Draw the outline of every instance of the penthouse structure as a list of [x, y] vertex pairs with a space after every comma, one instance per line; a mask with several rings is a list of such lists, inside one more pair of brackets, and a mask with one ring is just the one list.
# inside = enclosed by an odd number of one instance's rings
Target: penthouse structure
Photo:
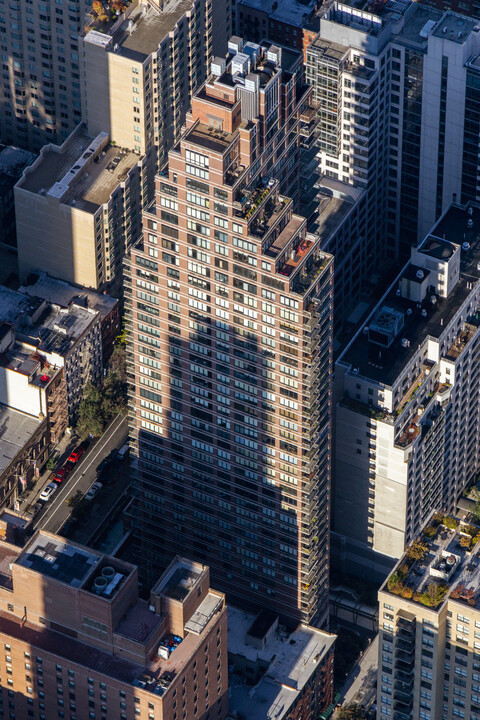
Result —
[[82, 123], [61, 146], [49, 145], [44, 147], [36, 161], [28, 167], [15, 187], [15, 206], [17, 217], [17, 238], [19, 273], [21, 283], [30, 272], [39, 266], [49, 274], [88, 288], [101, 289], [110, 288], [116, 295], [121, 291], [123, 256], [141, 232], [141, 216], [146, 177], [144, 170], [144, 159], [136, 153], [112, 144], [107, 133], [101, 132], [95, 137], [90, 136]]
[[83, 99], [84, 117], [90, 133], [95, 134], [106, 131], [117, 144], [146, 156], [147, 162], [150, 194], [153, 199], [154, 174], [165, 161], [167, 152], [174, 143], [178, 141], [193, 92], [205, 81], [212, 54], [225, 53], [227, 40], [232, 30], [232, 7], [230, 2], [213, 1], [171, 0], [165, 4], [148, 0], [138, 0], [128, 5], [118, 18], [104, 20], [92, 11], [84, 36], [80, 40], [84, 66], [85, 88]]
[[480, 306], [480, 210], [477, 205], [452, 205], [418, 247], [412, 248], [410, 260], [337, 361], [335, 379], [336, 409], [336, 458], [334, 528], [339, 537], [336, 546], [345, 562], [381, 575], [415, 537], [434, 507], [453, 511], [463, 490], [479, 473], [480, 405], [478, 399], [478, 366]]
[[[130, 391], [131, 431], [135, 457], [135, 499], [128, 517], [147, 570], [161, 566], [173, 548], [186, 547], [194, 558], [209, 558], [215, 581], [251, 607], [267, 603], [281, 615], [324, 623], [327, 615], [330, 467], [333, 257], [321, 251], [319, 238], [306, 233], [306, 220], [294, 213], [288, 189], [298, 194], [299, 123], [309, 95], [303, 81], [301, 54], [267, 44], [260, 46], [231, 39], [228, 61], [215, 60], [210, 78], [194, 96], [185, 134], [169, 155], [169, 162], [156, 179], [156, 199], [144, 216], [144, 238], [132, 250], [126, 282], [130, 345], [127, 351], [129, 372], [136, 377]], [[169, 523], [168, 537], [160, 531], [163, 521]]]
[[5, 542], [0, 543], [1, 572], [0, 579], [0, 640], [3, 648], [0, 705], [22, 717], [34, 716], [46, 720], [64, 713], [78, 719], [115, 717], [124, 720], [138, 716], [147, 720], [209, 718], [226, 718], [228, 708], [227, 645], [227, 619], [224, 596], [210, 588], [208, 567], [176, 557], [150, 591], [148, 602], [139, 598], [137, 567], [40, 530], [21, 549]]
[[379, 591], [379, 642], [377, 719], [386, 720], [396, 716], [405, 720], [416, 718], [446, 719], [465, 718], [476, 720], [480, 717], [480, 699], [478, 693], [480, 665], [480, 646], [478, 641], [480, 624], [479, 581], [480, 556], [479, 552], [480, 528], [457, 520], [441, 513], [436, 513], [431, 516], [419, 535], [401, 558]]

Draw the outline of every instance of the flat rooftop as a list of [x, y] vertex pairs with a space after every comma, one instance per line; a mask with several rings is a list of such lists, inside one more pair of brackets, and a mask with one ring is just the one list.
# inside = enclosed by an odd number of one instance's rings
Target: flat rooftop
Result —
[[85, 332], [98, 316], [98, 312], [89, 306], [84, 307], [85, 303], [80, 299], [78, 304], [72, 303], [66, 308], [56, 304], [52, 304], [40, 297], [32, 296], [0, 286], [0, 321], [8, 322], [14, 325], [17, 338], [33, 346], [46, 353], [55, 353], [61, 356], [67, 354], [71, 347]]
[[71, 544], [66, 539], [56, 536], [39, 532], [24, 549], [16, 560], [17, 564], [30, 569], [42, 575], [46, 576], [73, 587], [79, 588], [93, 569], [101, 561], [102, 555], [82, 547]]
[[470, 18], [464, 15], [456, 14], [452, 12], [446, 12], [442, 17], [432, 34], [436, 37], [448, 39], [462, 45], [471, 33], [478, 23], [478, 20]]
[[317, 35], [316, 37], [309, 47], [315, 50], [320, 56], [328, 58], [335, 63], [340, 62], [348, 50], [348, 46], [324, 39]]
[[0, 474], [5, 470], [16, 456], [29, 441], [32, 436], [37, 430], [41, 422], [38, 418], [24, 414], [9, 408], [4, 405], [0, 405]]
[[209, 150], [219, 153], [223, 153], [233, 141], [235, 137], [235, 133], [229, 133], [204, 124], [199, 122], [190, 129], [184, 136], [181, 141], [190, 142]]
[[251, 720], [281, 719], [287, 715], [290, 708], [335, 641], [335, 636], [307, 625], [300, 624], [292, 634], [281, 628], [273, 632], [261, 650], [247, 642], [247, 634], [254, 622], [256, 616], [229, 605], [228, 610], [228, 650], [230, 655], [243, 657], [254, 663], [260, 661], [268, 664], [268, 668], [259, 683], [253, 687], [247, 684], [235, 672], [229, 681], [231, 696], [230, 709], [243, 714]]
[[428, 41], [428, 37], [432, 32], [437, 24], [442, 18], [443, 12], [436, 9], [415, 3], [415, 10], [406, 21], [401, 31], [395, 37], [395, 41], [410, 46], [415, 46], [419, 48], [426, 48]]
[[119, 301], [106, 293], [98, 293], [93, 290], [73, 285], [65, 281], [52, 277], [41, 270], [34, 270], [25, 280], [24, 284], [19, 288], [18, 292], [30, 296], [40, 298], [65, 308], [69, 306], [72, 302], [81, 305], [86, 304], [87, 307], [99, 312], [102, 318], [106, 318]]
[[56, 376], [59, 370], [50, 364], [48, 368], [44, 367], [38, 353], [33, 352], [33, 348], [27, 346], [17, 342], [7, 352], [0, 356], [0, 366], [12, 371], [22, 374], [28, 377], [30, 385], [40, 388], [45, 388]]
[[81, 123], [61, 146], [48, 145], [43, 148], [37, 161], [24, 173], [17, 186], [32, 193], [56, 197], [61, 203], [75, 206], [79, 209], [88, 212], [95, 212], [100, 205], [107, 202], [115, 188], [127, 178], [128, 172], [139, 162], [139, 155], [129, 150], [109, 145], [107, 134], [101, 133], [95, 138], [87, 134], [85, 126]]
[[145, 601], [138, 599], [136, 604], [133, 607], [129, 608], [117, 627], [115, 628], [115, 632], [136, 642], [145, 643], [152, 634], [157, 630], [164, 620], [164, 618], [150, 611], [149, 604]]
[[37, 322], [32, 326], [28, 323], [20, 320], [16, 323], [16, 331], [19, 337], [38, 348], [41, 352], [54, 353], [60, 356], [65, 356], [76, 342], [85, 332], [95, 320], [97, 316], [96, 312], [77, 305], [72, 305], [68, 308], [60, 308], [59, 306], [47, 304], [46, 309]]
[[[480, 281], [480, 270], [476, 267], [480, 262], [480, 207], [472, 206], [474, 213], [470, 216], [465, 208], [452, 205], [434, 227], [426, 240], [427, 244], [435, 237], [435, 245], [442, 246], [445, 241], [458, 244], [468, 241], [470, 248], [468, 252], [462, 251], [459, 281], [447, 299], [438, 297], [435, 305], [426, 305], [427, 316], [423, 318], [415, 302], [397, 296], [398, 280], [395, 281], [384, 298], [379, 302], [365, 323], [367, 325], [382, 306], [387, 306], [404, 313], [405, 323], [404, 327], [388, 350], [384, 350], [382, 363], [375, 353], [375, 361], [371, 360], [372, 346], [367, 336], [360, 332], [353, 340], [338, 360], [343, 364], [349, 364], [353, 368], [358, 368], [359, 374], [389, 386], [393, 384], [402, 370], [418, 350], [418, 346], [426, 340], [427, 336], [438, 338], [442, 335], [458, 310], [472, 291], [471, 284]], [[411, 343], [407, 349], [401, 346], [401, 338], [407, 338]], [[401, 276], [410, 271], [411, 261], [402, 271]], [[473, 228], [468, 228], [468, 220], [473, 219]], [[408, 309], [412, 310], [411, 316], [405, 314]]]
[[32, 299], [23, 295], [19, 292], [0, 285], [0, 321], [14, 324], [19, 314], [28, 309], [32, 303]]
[[[480, 542], [474, 542], [480, 533], [480, 527], [450, 518], [448, 523], [457, 522], [458, 527], [452, 529], [443, 524], [442, 515], [434, 513], [426, 524], [432, 537], [427, 537], [421, 532], [417, 539], [425, 545], [426, 551], [423, 558], [412, 562], [405, 554], [391, 573], [392, 575], [400, 565], [408, 565], [408, 572], [404, 582], [414, 590], [413, 601], [420, 601], [416, 595], [424, 593], [432, 583], [438, 583], [444, 586], [446, 591], [444, 599], [454, 599], [480, 609]], [[388, 577], [381, 590], [388, 593]], [[437, 612], [443, 603], [443, 601], [436, 608]]]
[[295, 27], [302, 28], [305, 24], [305, 15], [309, 16], [316, 11], [316, 0], [280, 0], [241, 0], [240, 6], [252, 8], [264, 12], [272, 19]]
[[172, 562], [153, 589], [156, 594], [162, 594], [176, 601], [183, 602], [205, 570], [204, 566], [184, 558], [177, 558]]

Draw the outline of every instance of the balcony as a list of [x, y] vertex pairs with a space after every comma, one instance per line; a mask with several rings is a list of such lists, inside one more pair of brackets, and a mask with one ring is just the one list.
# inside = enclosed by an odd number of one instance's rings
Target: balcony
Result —
[[311, 253], [303, 265], [300, 271], [296, 276], [292, 282], [291, 290], [297, 294], [304, 295], [310, 288], [317, 278], [321, 276], [324, 270], [331, 259], [331, 256], [326, 255], [318, 249]]
[[277, 270], [279, 273], [288, 277], [298, 266], [308, 253], [309, 249], [314, 245], [314, 240], [301, 238], [299, 243], [296, 248], [294, 246], [290, 251], [288, 259], [283, 262], [283, 258], [278, 265]]
[[[292, 200], [278, 196], [278, 201], [271, 193], [267, 199], [266, 203], [262, 204], [262, 212], [256, 213], [249, 226], [249, 234], [262, 240], [280, 219], [285, 215], [288, 206]], [[270, 248], [264, 252], [271, 256]], [[276, 245], [276, 241], [272, 244], [272, 248]]]
[[464, 323], [456, 339], [445, 355], [446, 358], [454, 361], [458, 358], [465, 348], [468, 343], [473, 337], [477, 330], [477, 326], [468, 323]]
[[266, 182], [262, 182], [252, 191], [246, 189], [242, 191], [236, 191], [237, 198], [233, 204], [235, 216], [244, 219], [253, 220], [260, 211], [264, 203], [268, 198], [272, 197], [272, 193], [277, 193], [278, 189], [278, 180], [271, 179]]
[[419, 434], [420, 430], [418, 423], [419, 417], [417, 413], [412, 420], [407, 425], [395, 441], [395, 445], [401, 448], [407, 448]]
[[234, 187], [238, 182], [243, 175], [246, 169], [244, 165], [237, 165], [230, 168], [225, 174], [224, 179], [224, 183], [230, 187]]

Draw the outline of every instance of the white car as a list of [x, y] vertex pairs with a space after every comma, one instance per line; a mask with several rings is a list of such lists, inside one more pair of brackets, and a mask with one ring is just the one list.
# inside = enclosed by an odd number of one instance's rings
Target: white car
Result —
[[44, 489], [41, 493], [39, 497], [39, 500], [45, 502], [49, 500], [58, 487], [58, 485], [54, 483], [49, 483]]
[[98, 482], [94, 482], [87, 492], [86, 491], [85, 498], [87, 500], [92, 500], [103, 486], [102, 483]]

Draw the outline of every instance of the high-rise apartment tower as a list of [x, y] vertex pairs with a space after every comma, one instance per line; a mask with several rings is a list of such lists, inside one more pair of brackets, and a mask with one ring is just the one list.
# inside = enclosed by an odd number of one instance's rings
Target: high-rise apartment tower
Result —
[[411, 258], [336, 363], [335, 383], [336, 407], [336, 459], [334, 509], [335, 546], [349, 567], [364, 568], [381, 576], [400, 557], [435, 507], [452, 513], [464, 488], [477, 477], [480, 467], [480, 418], [478, 357], [480, 344], [480, 212], [477, 205], [451, 206], [419, 246], [412, 248]]
[[183, 547], [195, 558], [208, 558], [215, 581], [247, 605], [269, 605], [286, 617], [324, 622], [327, 615], [330, 473], [333, 259], [319, 248], [319, 238], [306, 234], [306, 220], [293, 213], [293, 202], [287, 193], [298, 194], [299, 125], [310, 95], [304, 83], [301, 53], [267, 44], [262, 46], [232, 38], [228, 60], [215, 59], [209, 79], [193, 98], [185, 134], [169, 154], [169, 163], [156, 180], [156, 202], [144, 215], [144, 239], [132, 249], [126, 288], [130, 332], [129, 373], [136, 375], [130, 391], [136, 498], [129, 516], [140, 554], [151, 571], [160, 566], [175, 547]]
[[87, 0], [65, 0], [61, 2], [53, 0], [15, 0], [0, 6], [0, 43], [2, 55], [2, 82], [0, 86], [0, 136], [2, 141], [37, 151], [47, 142], [62, 142], [82, 119], [81, 96], [82, 71], [79, 53], [78, 36], [83, 26], [86, 10], [92, 4]]

